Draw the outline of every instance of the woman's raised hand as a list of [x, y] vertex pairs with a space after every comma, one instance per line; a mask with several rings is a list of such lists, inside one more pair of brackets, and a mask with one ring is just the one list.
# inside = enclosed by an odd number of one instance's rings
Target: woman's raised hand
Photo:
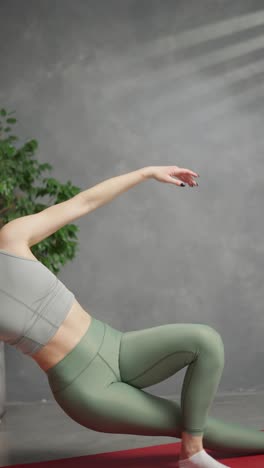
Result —
[[194, 186], [198, 186], [198, 184], [193, 178], [201, 177], [198, 174], [186, 168], [182, 168], [177, 166], [152, 166], [149, 168], [152, 178], [161, 182], [167, 183], [171, 183], [178, 186], [184, 186], [187, 184], [192, 187]]

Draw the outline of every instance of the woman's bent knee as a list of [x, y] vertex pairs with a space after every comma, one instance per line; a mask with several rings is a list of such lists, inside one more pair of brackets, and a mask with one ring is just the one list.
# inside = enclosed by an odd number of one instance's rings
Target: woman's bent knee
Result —
[[210, 358], [214, 361], [214, 365], [216, 365], [223, 368], [224, 364], [225, 357], [224, 348], [224, 344], [221, 336], [219, 332], [210, 326], [206, 325], [200, 325], [198, 331], [198, 340], [200, 349], [206, 350], [204, 351], [210, 354]]

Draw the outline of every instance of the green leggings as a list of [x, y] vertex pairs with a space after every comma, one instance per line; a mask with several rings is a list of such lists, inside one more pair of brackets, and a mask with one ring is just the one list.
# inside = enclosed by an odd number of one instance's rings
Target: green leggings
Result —
[[[181, 438], [182, 430], [194, 435], [203, 435], [203, 446], [208, 449], [229, 451], [242, 454], [257, 453], [264, 453], [264, 432], [253, 428], [220, 420], [207, 416], [217, 390], [224, 366], [224, 348], [220, 334], [209, 326], [201, 324], [185, 324], [171, 323], [135, 331], [122, 332], [93, 317], [90, 326], [77, 345], [60, 361], [46, 372], [53, 396], [64, 412], [75, 421], [83, 426], [99, 432], [127, 434], [167, 436]], [[176, 401], [151, 394], [141, 389], [151, 386], [168, 378], [187, 366], [182, 389], [180, 405]]]

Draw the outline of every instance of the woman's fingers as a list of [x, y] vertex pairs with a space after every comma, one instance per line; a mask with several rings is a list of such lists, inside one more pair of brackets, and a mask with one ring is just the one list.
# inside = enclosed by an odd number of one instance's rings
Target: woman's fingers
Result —
[[194, 186], [198, 186], [198, 184], [194, 179], [194, 177], [198, 177], [200, 176], [196, 173], [187, 169], [181, 169], [177, 175], [176, 176], [177, 178], [181, 180], [187, 184], [192, 187]]
[[191, 177], [188, 173], [188, 175], [184, 175], [184, 174], [180, 176], [177, 176], [182, 180], [188, 184], [192, 186], [198, 186], [198, 183], [197, 182], [193, 180], [192, 175]]
[[196, 173], [195, 172], [190, 170], [186, 168], [182, 168], [182, 170], [185, 174], [189, 174], [193, 176], [194, 177], [200, 177], [200, 175]]
[[[158, 180], [165, 182], [169, 182], [179, 186], [180, 185], [185, 185], [180, 182], [181, 181], [186, 184], [187, 184], [191, 187], [199, 185], [193, 178], [200, 177], [199, 174], [186, 168], [182, 168], [177, 166], [173, 166], [171, 167], [156, 167], [156, 174], [153, 176]], [[179, 179], [178, 181], [175, 179]]]
[[196, 173], [192, 171], [189, 171], [190, 174], [194, 177], [200, 177], [199, 174]]

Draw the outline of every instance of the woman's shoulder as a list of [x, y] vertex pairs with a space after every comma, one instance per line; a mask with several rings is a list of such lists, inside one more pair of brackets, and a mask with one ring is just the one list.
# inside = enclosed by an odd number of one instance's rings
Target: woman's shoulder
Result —
[[2, 250], [8, 253], [9, 253], [31, 259], [37, 260], [38, 259], [34, 256], [29, 247], [25, 242], [18, 242], [20, 241], [15, 242], [14, 240], [11, 241], [8, 237], [1, 232], [3, 230], [0, 230], [0, 250]]

